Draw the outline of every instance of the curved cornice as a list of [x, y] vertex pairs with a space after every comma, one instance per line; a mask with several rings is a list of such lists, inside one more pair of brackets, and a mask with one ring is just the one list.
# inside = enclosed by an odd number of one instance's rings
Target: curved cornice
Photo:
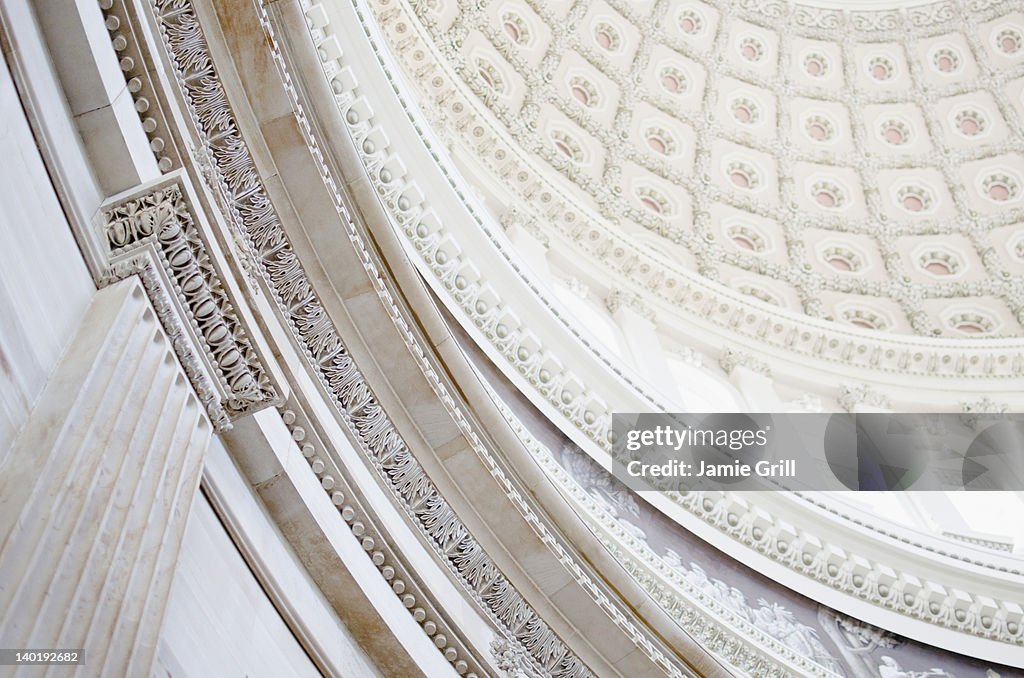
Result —
[[[333, 326], [332, 313], [323, 306], [279, 223], [257, 167], [247, 149], [205, 45], [202, 29], [187, 4], [155, 2], [162, 31], [201, 141], [210, 151], [209, 173], [224, 202], [232, 208], [258, 265], [258, 275], [271, 293], [317, 381], [379, 475], [451, 573], [503, 632], [514, 637], [545, 675], [584, 676], [590, 672], [559, 639], [498, 570], [413, 455]], [[497, 480], [507, 498], [522, 512], [526, 522], [579, 587], [579, 594], [585, 594], [638, 649], [619, 660], [642, 674], [656, 666], [670, 675], [687, 675], [675, 658], [663, 655], [659, 640], [652, 641], [620, 608], [616, 600], [576, 562], [561, 541], [523, 499], [524, 492], [500, 470], [427, 356], [432, 352], [413, 329], [417, 326], [405, 306], [397, 301], [403, 296], [381, 274], [376, 254], [370, 250], [349, 214], [304, 116], [298, 112], [298, 128], [304, 133], [315, 178], [323, 180], [373, 289], [431, 387], [471, 445], [476, 457], [490, 466], [485, 473]], [[310, 461], [325, 490], [335, 499], [336, 478], [329, 473], [326, 462], [310, 447]], [[283, 67], [267, 14], [261, 12], [261, 21], [271, 45], [271, 56]], [[604, 617], [590, 615], [574, 621], [582, 629]], [[701, 652], [692, 642], [679, 637], [677, 647], [691, 647], [696, 656]], [[296, 95], [286, 73], [284, 97]], [[720, 671], [712, 660], [700, 670], [713, 674]], [[621, 644], [601, 632], [607, 649]], [[295, 426], [292, 437], [302, 443], [305, 433]], [[286, 411], [284, 419], [294, 425], [296, 413]], [[346, 519], [344, 493], [340, 493], [342, 519]], [[268, 105], [271, 94], [265, 91], [260, 105]], [[568, 586], [559, 590], [559, 598], [567, 596]]]
[[[404, 222], [410, 224], [404, 232], [409, 233], [415, 223], [402, 215], [410, 211], [411, 204], [410, 196], [423, 195], [414, 188], [415, 182], [399, 181], [402, 175], [391, 174], [391, 180], [378, 185], [378, 190], [385, 194], [384, 204], [393, 210], [397, 208], [397, 212], [393, 214], [393, 218], [400, 223]], [[351, 68], [346, 69], [343, 64], [332, 66], [333, 57], [326, 59], [329, 74], [333, 75], [335, 86], [342, 85], [335, 91], [344, 103], [346, 107], [361, 115], [368, 110], [372, 111], [373, 103], [365, 98], [366, 90], [359, 90], [358, 94], [353, 94], [352, 89], [357, 83], [356, 77]], [[374, 143], [370, 148], [373, 149], [363, 159], [370, 170], [371, 177], [378, 173], [382, 169], [387, 169], [391, 172], [395, 167], [402, 168], [401, 162], [386, 145], [382, 148]], [[381, 139], [387, 139], [388, 130], [375, 125], [363, 117], [358, 117], [349, 120], [349, 126], [355, 130], [360, 143], [368, 139], [375, 142]], [[756, 549], [765, 548], [767, 553], [773, 548], [770, 544], [771, 540], [766, 540], [757, 536], [739, 540]], [[931, 615], [927, 610], [927, 605], [922, 613], [914, 613], [920, 618], [927, 618], [932, 622], [942, 623], [942, 617], [949, 617], [945, 613]], [[813, 544], [828, 543], [828, 539], [823, 539], [812, 534], [801, 537], [806, 543]], [[851, 586], [850, 591], [850, 596], [863, 600], [864, 596], [857, 592], [857, 587]], [[490, 324], [491, 330], [489, 340], [503, 339], [493, 329], [496, 325]], [[724, 519], [725, 514], [720, 511], [707, 511], [699, 510], [697, 514], [712, 513]], [[315, 29], [323, 28], [326, 24], [322, 20], [323, 15], [319, 24], [316, 19], [311, 19]], [[423, 253], [436, 259], [437, 248], [427, 250]], [[928, 638], [928, 632], [922, 628], [916, 635], [923, 638]], [[979, 627], [979, 635], [991, 637], [991, 631], [983, 630]], [[515, 345], [507, 342], [497, 342], [504, 347], [515, 348]], [[454, 284], [454, 279], [450, 278], [451, 285], [442, 285], [440, 289], [450, 289]], [[444, 273], [450, 276], [454, 267], [445, 267]], [[962, 627], [963, 622], [956, 620], [953, 626]], [[406, 203], [404, 207], [398, 203], [404, 196]], [[831, 585], [835, 585], [834, 576], [827, 580]], [[484, 323], [470, 323], [469, 327], [478, 326]], [[877, 598], [884, 601], [890, 597], [887, 595]], [[759, 533], [764, 534], [763, 528], [756, 528]], [[863, 612], [863, 608], [858, 605], [858, 610]], [[415, 252], [420, 248], [411, 248]], [[909, 614], [911, 608], [905, 608]], [[958, 576], [954, 575], [952, 582]], [[786, 539], [788, 545], [791, 540]], [[911, 607], [917, 606], [915, 602]], [[851, 570], [850, 576], [854, 577]], [[979, 623], [981, 618], [976, 618]], [[738, 521], [745, 524], [746, 521]], [[855, 581], [851, 578], [851, 584]], [[985, 594], [979, 594], [983, 598]], [[886, 590], [891, 591], [891, 587]]]

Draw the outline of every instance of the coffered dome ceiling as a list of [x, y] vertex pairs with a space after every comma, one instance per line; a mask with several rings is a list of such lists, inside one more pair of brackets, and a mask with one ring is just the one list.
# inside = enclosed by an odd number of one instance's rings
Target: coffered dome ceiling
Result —
[[[900, 9], [844, 11], [767, 1], [502, 1], [471, 3], [437, 0], [411, 3], [420, 25], [409, 26], [381, 0], [377, 5], [396, 54], [420, 90], [426, 112], [453, 143], [470, 148], [481, 172], [466, 173], [497, 212], [512, 205], [547, 229], [598, 240], [613, 232], [639, 248], [627, 271], [663, 296], [694, 272], [746, 296], [752, 305], [766, 304], [868, 331], [963, 338], [1020, 336], [1024, 319], [1024, 9], [1018, 3], [944, 2]], [[857, 3], [867, 8], [909, 3]], [[471, 97], [467, 107], [452, 87]]]

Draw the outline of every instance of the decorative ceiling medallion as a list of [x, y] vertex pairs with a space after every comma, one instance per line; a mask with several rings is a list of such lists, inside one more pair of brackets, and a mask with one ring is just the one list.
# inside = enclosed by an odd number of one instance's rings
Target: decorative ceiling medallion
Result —
[[825, 114], [817, 113], [813, 113], [805, 117], [804, 124], [804, 130], [808, 138], [814, 142], [819, 143], [827, 143], [835, 141], [838, 135], [838, 127], [836, 123], [832, 118]]
[[670, 156], [675, 155], [678, 151], [678, 145], [672, 133], [661, 127], [652, 125], [646, 128], [644, 135], [648, 146], [654, 153], [664, 156]]
[[867, 74], [874, 80], [880, 82], [884, 82], [892, 80], [896, 74], [896, 66], [894, 62], [886, 56], [880, 55], [872, 58], [867, 62]]
[[993, 39], [996, 50], [1001, 53], [1008, 56], [1017, 56], [1021, 51], [1024, 40], [1020, 31], [1017, 27], [1011, 26], [1006, 26], [996, 30]]
[[623, 42], [620, 32], [609, 21], [600, 21], [595, 25], [594, 32], [594, 40], [600, 48], [609, 52], [618, 52], [622, 50]]
[[928, 274], [940, 278], [947, 278], [960, 276], [965, 271], [966, 267], [961, 256], [950, 248], [942, 244], [930, 244], [925, 247], [919, 248], [914, 258], [918, 266]]
[[745, 190], [754, 191], [762, 188], [762, 179], [760, 174], [754, 166], [748, 163], [739, 160], [730, 162], [725, 165], [724, 172], [730, 182], [734, 187]]
[[744, 279], [740, 279], [733, 282], [734, 288], [741, 293], [754, 298], [762, 302], [775, 306], [780, 306], [782, 303], [777, 295], [767, 290], [764, 285], [756, 282], [751, 282]]
[[648, 210], [660, 216], [667, 217], [672, 216], [674, 211], [671, 203], [667, 197], [655, 188], [644, 185], [639, 185], [636, 189], [635, 193], [641, 205]]
[[516, 44], [522, 46], [529, 46], [532, 38], [532, 34], [525, 20], [520, 16], [513, 12], [506, 12], [502, 18], [502, 27], [507, 36]]
[[681, 31], [688, 36], [698, 36], [703, 33], [705, 26], [705, 21], [701, 14], [695, 10], [687, 8], [681, 11], [678, 20], [678, 24]]
[[726, 226], [725, 231], [727, 236], [735, 247], [742, 251], [751, 253], [760, 254], [766, 252], [769, 248], [769, 241], [760, 230], [753, 226], [746, 224], [733, 224]]
[[916, 216], [927, 214], [935, 211], [937, 204], [931, 190], [920, 184], [903, 184], [894, 189], [894, 199], [896, 204], [905, 214]]
[[840, 210], [848, 207], [848, 200], [846, 192], [842, 189], [838, 183], [828, 180], [820, 180], [810, 184], [810, 195], [813, 201], [822, 208], [829, 210]]
[[744, 125], [753, 125], [758, 123], [761, 118], [761, 108], [756, 102], [746, 97], [740, 96], [735, 98], [731, 101], [730, 108], [734, 119], [738, 122]]
[[996, 204], [1004, 204], [1018, 201], [1021, 196], [1022, 182], [1019, 173], [1009, 169], [999, 169], [990, 171], [982, 176], [980, 182], [980, 189], [981, 195]]
[[946, 320], [948, 327], [958, 333], [970, 336], [995, 334], [1000, 327], [998, 320], [991, 314], [985, 311], [974, 308], [959, 310], [952, 310], [947, 313]]
[[823, 79], [828, 77], [832, 69], [830, 60], [824, 55], [819, 52], [814, 51], [805, 54], [802, 61], [804, 72], [812, 78], [819, 78]]
[[555, 128], [551, 133], [551, 138], [555, 149], [569, 160], [581, 164], [585, 164], [585, 154], [580, 144], [569, 133]]
[[860, 273], [866, 268], [866, 256], [856, 248], [847, 244], [836, 244], [830, 241], [825, 241], [819, 250], [821, 259], [833, 269], [842, 273]]
[[958, 49], [951, 46], [935, 47], [931, 52], [930, 61], [935, 71], [944, 75], [955, 75], [962, 71], [963, 65], [963, 60]]
[[882, 122], [878, 129], [879, 137], [886, 143], [891, 146], [897, 147], [907, 145], [912, 139], [911, 124], [904, 119], [896, 118], [888, 118]]
[[479, 57], [476, 60], [476, 74], [486, 85], [489, 89], [498, 94], [506, 94], [506, 89], [505, 80], [494, 65], [486, 59]]
[[956, 112], [953, 117], [953, 123], [952, 127], [961, 135], [968, 138], [975, 138], [983, 136], [988, 130], [988, 119], [985, 114], [980, 111], [971, 109], [963, 109]]
[[579, 75], [570, 77], [568, 83], [571, 95], [579, 103], [588, 108], [594, 108], [600, 106], [600, 100], [597, 88], [585, 77]]
[[848, 308], [840, 312], [841, 316], [844, 321], [853, 326], [863, 329], [879, 331], [888, 329], [892, 323], [884, 317], [881, 313], [873, 309], [861, 307], [856, 308]]
[[684, 71], [677, 67], [672, 65], [666, 65], [660, 71], [660, 84], [665, 91], [671, 94], [682, 94], [688, 91], [690, 82]]
[[761, 62], [765, 57], [766, 49], [764, 43], [756, 37], [749, 36], [740, 40], [738, 47], [740, 56], [745, 60], [752, 63]]

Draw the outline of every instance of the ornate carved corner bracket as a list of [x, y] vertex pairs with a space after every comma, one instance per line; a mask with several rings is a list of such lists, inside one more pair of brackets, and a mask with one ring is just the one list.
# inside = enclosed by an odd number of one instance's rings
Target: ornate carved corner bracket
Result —
[[97, 282], [102, 287], [138, 274], [189, 378], [217, 430], [227, 430], [233, 420], [282, 402], [281, 389], [258, 350], [250, 326], [245, 322], [212, 248], [216, 247], [194, 208], [186, 177], [177, 171], [132, 193], [113, 198], [100, 207], [100, 235], [108, 253], [108, 267]]

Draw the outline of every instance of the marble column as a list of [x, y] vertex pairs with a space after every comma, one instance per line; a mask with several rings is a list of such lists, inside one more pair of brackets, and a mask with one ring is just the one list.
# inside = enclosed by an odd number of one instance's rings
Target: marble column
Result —
[[85, 649], [85, 675], [136, 676], [150, 673], [185, 525], [198, 485], [204, 455], [213, 429], [180, 367], [172, 347], [138, 279], [133, 277], [99, 291], [21, 430], [0, 459], [0, 609], [0, 638], [4, 647]]

